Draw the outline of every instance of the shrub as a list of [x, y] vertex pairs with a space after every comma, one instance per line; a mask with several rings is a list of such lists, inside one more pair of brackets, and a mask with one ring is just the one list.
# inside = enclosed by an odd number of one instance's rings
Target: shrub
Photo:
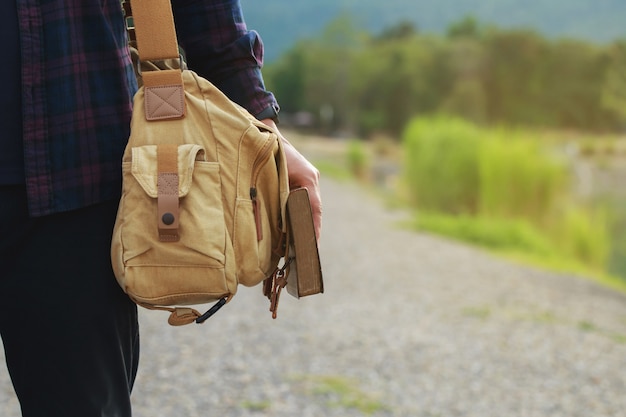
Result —
[[409, 196], [412, 202], [421, 208], [449, 213], [476, 213], [478, 206], [479, 187], [478, 166], [479, 130], [473, 125], [460, 119], [441, 117], [430, 119], [417, 118], [411, 121], [403, 136], [403, 146], [405, 154], [405, 177], [407, 181]]
[[540, 146], [538, 141], [521, 137], [518, 133], [502, 131], [490, 131], [481, 142], [479, 159], [480, 197], [480, 214], [502, 218], [524, 218], [538, 225], [543, 225], [550, 217], [559, 201], [563, 200], [569, 192], [568, 174], [567, 167], [561, 161], [546, 153]]
[[582, 207], [569, 207], [565, 212], [557, 231], [557, 236], [560, 246], [565, 253], [587, 265], [591, 266], [599, 270], [606, 268], [611, 249], [607, 215], [605, 211], [600, 209], [593, 210]]
[[359, 140], [351, 140], [348, 145], [347, 150], [347, 162], [350, 172], [357, 178], [361, 180], [367, 179], [369, 166], [369, 160], [367, 152], [364, 145]]
[[546, 152], [540, 141], [528, 134], [507, 130], [480, 129], [470, 123], [451, 118], [438, 117], [430, 119], [415, 119], [407, 127], [403, 139], [407, 188], [412, 201], [420, 211], [418, 227], [495, 249], [509, 249], [550, 257], [556, 254], [580, 262], [597, 270], [604, 270], [611, 250], [607, 216], [601, 210], [592, 211], [574, 201], [570, 194], [570, 172], [563, 161]]

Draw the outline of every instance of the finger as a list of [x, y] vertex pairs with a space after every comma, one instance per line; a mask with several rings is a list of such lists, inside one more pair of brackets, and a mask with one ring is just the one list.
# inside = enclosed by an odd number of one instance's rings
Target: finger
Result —
[[288, 141], [281, 134], [281, 139], [283, 144], [287, 165], [290, 189], [305, 188], [308, 190], [316, 237], [319, 243], [321, 234], [322, 222], [322, 206], [319, 182], [320, 176], [319, 170], [312, 164]]
[[313, 218], [314, 225], [316, 237], [319, 242], [321, 236], [322, 222], [322, 203], [320, 194], [318, 186], [314, 189], [309, 191], [309, 196]]
[[320, 174], [318, 170], [311, 164], [306, 159], [302, 158], [303, 165], [300, 165], [301, 169], [296, 170], [298, 175], [294, 175], [292, 189], [303, 187], [308, 190], [309, 197], [313, 218], [317, 240], [319, 241], [321, 235], [322, 219], [322, 204], [320, 187], [319, 182]]

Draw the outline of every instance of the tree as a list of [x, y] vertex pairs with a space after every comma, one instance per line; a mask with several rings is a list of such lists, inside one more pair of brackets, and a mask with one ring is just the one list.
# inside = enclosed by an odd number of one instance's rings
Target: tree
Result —
[[487, 96], [485, 90], [486, 56], [484, 45], [475, 39], [460, 37], [449, 40], [446, 45], [446, 66], [450, 74], [450, 83], [451, 87], [445, 97], [440, 110], [445, 113], [461, 117], [480, 124], [487, 122]]
[[382, 42], [391, 40], [406, 39], [414, 37], [418, 32], [417, 28], [414, 23], [410, 21], [405, 20], [383, 30], [378, 36], [374, 38], [376, 42], [377, 41], [382, 41]]
[[602, 106], [602, 93], [608, 61], [603, 49], [583, 41], [566, 39], [550, 44], [550, 53], [543, 62], [544, 79], [543, 86], [545, 92], [542, 107], [553, 115], [553, 124], [558, 127], [603, 130], [607, 128], [607, 115]]
[[367, 135], [376, 131], [383, 131], [395, 135], [402, 131], [409, 119], [417, 113], [430, 112], [437, 108], [441, 99], [441, 91], [449, 81], [442, 78], [448, 73], [443, 67], [442, 50], [442, 43], [440, 39], [422, 36], [409, 39], [389, 41], [384, 43], [373, 43], [355, 58], [350, 77], [351, 81], [349, 93], [361, 134]]
[[608, 55], [609, 63], [606, 70], [602, 89], [601, 104], [603, 109], [610, 113], [613, 117], [617, 126], [621, 128], [626, 128], [626, 40], [616, 42], [609, 48]]
[[306, 53], [306, 46], [303, 42], [298, 44], [293, 48], [285, 53], [276, 63], [268, 67], [264, 72], [264, 76], [269, 89], [274, 92], [276, 96], [280, 98], [280, 102], [282, 111], [289, 113], [300, 111], [306, 109], [305, 94], [305, 85], [304, 78], [307, 58]]
[[481, 37], [482, 29], [479, 24], [477, 20], [471, 15], [467, 15], [462, 19], [458, 21], [453, 23], [448, 27], [447, 32], [447, 36], [450, 38], [474, 38], [476, 39]]
[[486, 55], [485, 78], [484, 76], [488, 120], [493, 123], [509, 122], [515, 124], [540, 125], [550, 123], [547, 119], [546, 109], [541, 102], [547, 87], [543, 84], [542, 63], [548, 58], [549, 48], [545, 39], [533, 31], [525, 30], [503, 31], [495, 29], [485, 35], [484, 45]]

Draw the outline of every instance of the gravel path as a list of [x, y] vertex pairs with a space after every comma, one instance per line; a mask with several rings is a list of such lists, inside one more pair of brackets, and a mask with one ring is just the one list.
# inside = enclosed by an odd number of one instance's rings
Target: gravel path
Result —
[[[385, 210], [378, 201], [357, 187], [327, 180], [323, 182], [325, 218], [322, 252], [326, 294], [297, 300], [284, 293], [277, 320], [272, 320], [259, 288], [242, 289], [229, 305], [203, 325], [172, 329], [166, 323], [166, 313], [141, 311], [142, 349], [140, 372], [133, 396], [136, 417], [254, 416], [299, 417], [355, 416], [478, 417], [626, 417], [626, 297], [583, 280], [543, 272], [506, 262], [474, 249], [433, 236], [398, 230], [393, 224], [403, 216]], [[0, 370], [0, 416], [20, 416], [5, 369]]]

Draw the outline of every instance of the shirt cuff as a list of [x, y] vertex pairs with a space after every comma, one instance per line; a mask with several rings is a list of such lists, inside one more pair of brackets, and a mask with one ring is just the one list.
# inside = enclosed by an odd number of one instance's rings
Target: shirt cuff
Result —
[[279, 111], [280, 110], [278, 105], [276, 104], [272, 104], [264, 109], [264, 110], [254, 116], [259, 120], [268, 119], [272, 119], [277, 124], [279, 123], [279, 119], [278, 115]]

